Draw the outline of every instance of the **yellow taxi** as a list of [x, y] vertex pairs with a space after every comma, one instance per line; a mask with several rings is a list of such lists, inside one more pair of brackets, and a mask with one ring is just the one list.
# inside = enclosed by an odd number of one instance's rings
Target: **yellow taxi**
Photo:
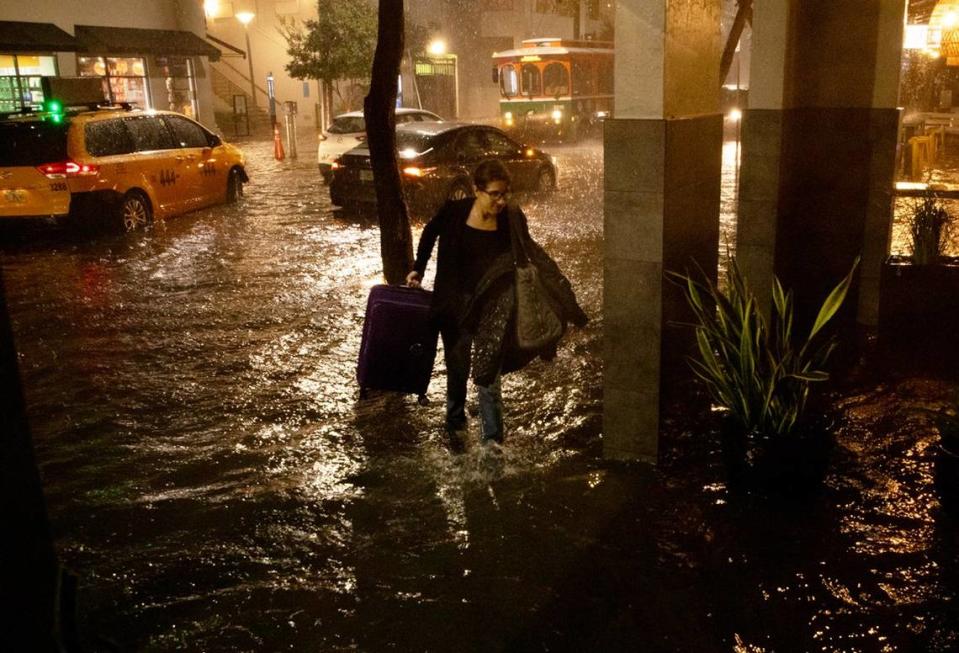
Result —
[[37, 166], [53, 160], [66, 160], [66, 125], [50, 122], [33, 120], [29, 121], [0, 121], [0, 219], [27, 217], [59, 217], [68, 215], [71, 203], [71, 194], [65, 178], [53, 178], [43, 173]]
[[133, 110], [121, 107], [107, 107], [75, 113], [27, 115], [0, 121], [0, 186], [0, 217], [40, 215], [63, 216], [66, 200], [70, 216], [106, 215], [127, 231], [136, 229], [154, 221], [221, 202], [234, 202], [243, 196], [243, 184], [249, 181], [242, 152], [185, 115], [170, 112]]

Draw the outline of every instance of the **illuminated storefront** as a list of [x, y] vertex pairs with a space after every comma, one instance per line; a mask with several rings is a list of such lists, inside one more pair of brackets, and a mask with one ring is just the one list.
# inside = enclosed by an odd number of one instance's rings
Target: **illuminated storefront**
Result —
[[56, 52], [72, 53], [78, 49], [73, 36], [51, 23], [11, 21], [0, 21], [0, 112], [15, 112], [43, 106], [42, 78], [58, 76], [60, 72]]
[[125, 103], [142, 108], [152, 108], [147, 83], [147, 70], [143, 57], [100, 57], [78, 56], [77, 71], [80, 76], [102, 76], [105, 96], [113, 103]]
[[57, 76], [56, 56], [51, 55], [29, 54], [0, 54], [0, 112], [18, 111], [27, 108], [39, 108], [44, 100], [41, 85], [41, 78], [45, 76]]
[[[5, 113], [41, 108], [44, 101], [42, 83], [43, 77], [97, 77], [101, 79], [105, 99], [115, 103], [123, 103], [140, 108], [170, 110], [182, 113], [193, 118], [212, 122], [212, 101], [207, 66], [221, 57], [218, 49], [191, 30], [91, 25], [69, 25], [72, 34], [53, 23], [18, 21], [0, 21], [0, 112]], [[118, 11], [126, 11], [125, 6], [118, 5]], [[60, 17], [57, 23], [66, 24]]]

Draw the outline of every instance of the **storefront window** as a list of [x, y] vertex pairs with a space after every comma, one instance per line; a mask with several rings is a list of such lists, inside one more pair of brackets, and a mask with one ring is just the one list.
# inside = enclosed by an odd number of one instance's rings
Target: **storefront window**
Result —
[[[166, 93], [166, 104], [163, 108], [183, 114], [196, 119], [197, 111], [196, 94], [192, 61], [186, 57], [163, 57], [159, 56], [155, 58], [156, 66], [154, 74], [158, 71], [164, 78]], [[157, 107], [162, 106], [164, 101], [160, 98], [155, 98]]]
[[103, 78], [104, 91], [113, 103], [127, 103], [144, 108], [150, 108], [151, 106], [147, 89], [146, 66], [143, 58], [131, 57], [92, 57], [80, 56], [78, 60], [78, 71], [81, 76], [98, 76]]
[[50, 55], [0, 54], [0, 112], [20, 111], [25, 108], [41, 108], [44, 100], [41, 81], [42, 77], [57, 75], [55, 56]]

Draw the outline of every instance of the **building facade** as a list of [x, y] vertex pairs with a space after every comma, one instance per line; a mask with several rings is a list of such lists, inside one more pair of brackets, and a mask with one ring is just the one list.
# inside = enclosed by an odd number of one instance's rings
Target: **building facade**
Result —
[[498, 115], [499, 87], [492, 77], [493, 53], [518, 47], [524, 39], [545, 38], [612, 40], [614, 12], [614, 3], [606, 0], [450, 0], [440, 3], [427, 0], [412, 0], [408, 3], [411, 20], [421, 25], [435, 28], [436, 36], [445, 40], [450, 53], [457, 56], [458, 117], [471, 120], [495, 120]]
[[215, 109], [221, 126], [229, 134], [228, 124], [234, 111], [234, 97], [245, 96], [251, 115], [257, 115], [261, 124], [274, 119], [282, 121], [292, 102], [295, 107], [294, 118], [299, 129], [313, 131], [323, 122], [319, 105], [319, 84], [314, 80], [301, 80], [290, 77], [285, 68], [289, 60], [288, 45], [283, 32], [290, 25], [299, 25], [318, 16], [316, 0], [206, 0], [207, 32], [215, 44], [222, 48], [223, 55], [213, 68], [213, 85]]
[[105, 96], [117, 103], [123, 102], [144, 108], [178, 111], [194, 118], [211, 128], [215, 127], [209, 70], [210, 62], [219, 58], [220, 50], [205, 39], [205, 20], [202, 5], [195, 0], [120, 0], [100, 3], [99, 12], [90, 12], [90, 3], [77, 0], [36, 0], [30, 3], [3, 3], [0, 7], [0, 111], [12, 111], [41, 106], [44, 100], [41, 81], [43, 77], [93, 76], [102, 78]]

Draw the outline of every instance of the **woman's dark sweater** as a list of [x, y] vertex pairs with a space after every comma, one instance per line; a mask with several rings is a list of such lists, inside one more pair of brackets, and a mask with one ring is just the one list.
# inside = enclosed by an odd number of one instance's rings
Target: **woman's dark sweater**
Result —
[[[466, 223], [475, 198], [466, 198], [445, 203], [423, 230], [418, 245], [414, 269], [423, 275], [438, 238], [437, 265], [430, 316], [437, 326], [457, 326], [476, 282], [469, 286], [464, 238], [467, 227]], [[497, 216], [497, 234], [501, 234], [505, 243], [509, 244], [509, 230], [505, 210]]]
[[[513, 215], [525, 249], [534, 263], [538, 266], [543, 280], [552, 290], [563, 309], [563, 318], [579, 325], [585, 324], [587, 318], [578, 304], [568, 282], [553, 261], [529, 235], [527, 220], [521, 209], [512, 205], [498, 213], [495, 235], [496, 250], [488, 253], [487, 261], [475, 261], [475, 256], [466, 251], [467, 240], [472, 240], [465, 232], [476, 230], [466, 225], [474, 198], [446, 202], [424, 229], [419, 240], [414, 268], [422, 276], [438, 239], [437, 266], [430, 315], [434, 324], [441, 328], [447, 325], [457, 327], [463, 321], [478, 280], [484, 276], [495, 259], [502, 260], [504, 253], [511, 251], [509, 215]], [[499, 242], [504, 244], [501, 250]]]
[[498, 229], [494, 230], [484, 230], [472, 227], [468, 223], [463, 231], [461, 246], [461, 259], [463, 270], [461, 291], [472, 295], [479, 282], [497, 258], [510, 250], [510, 241], [509, 234]]

